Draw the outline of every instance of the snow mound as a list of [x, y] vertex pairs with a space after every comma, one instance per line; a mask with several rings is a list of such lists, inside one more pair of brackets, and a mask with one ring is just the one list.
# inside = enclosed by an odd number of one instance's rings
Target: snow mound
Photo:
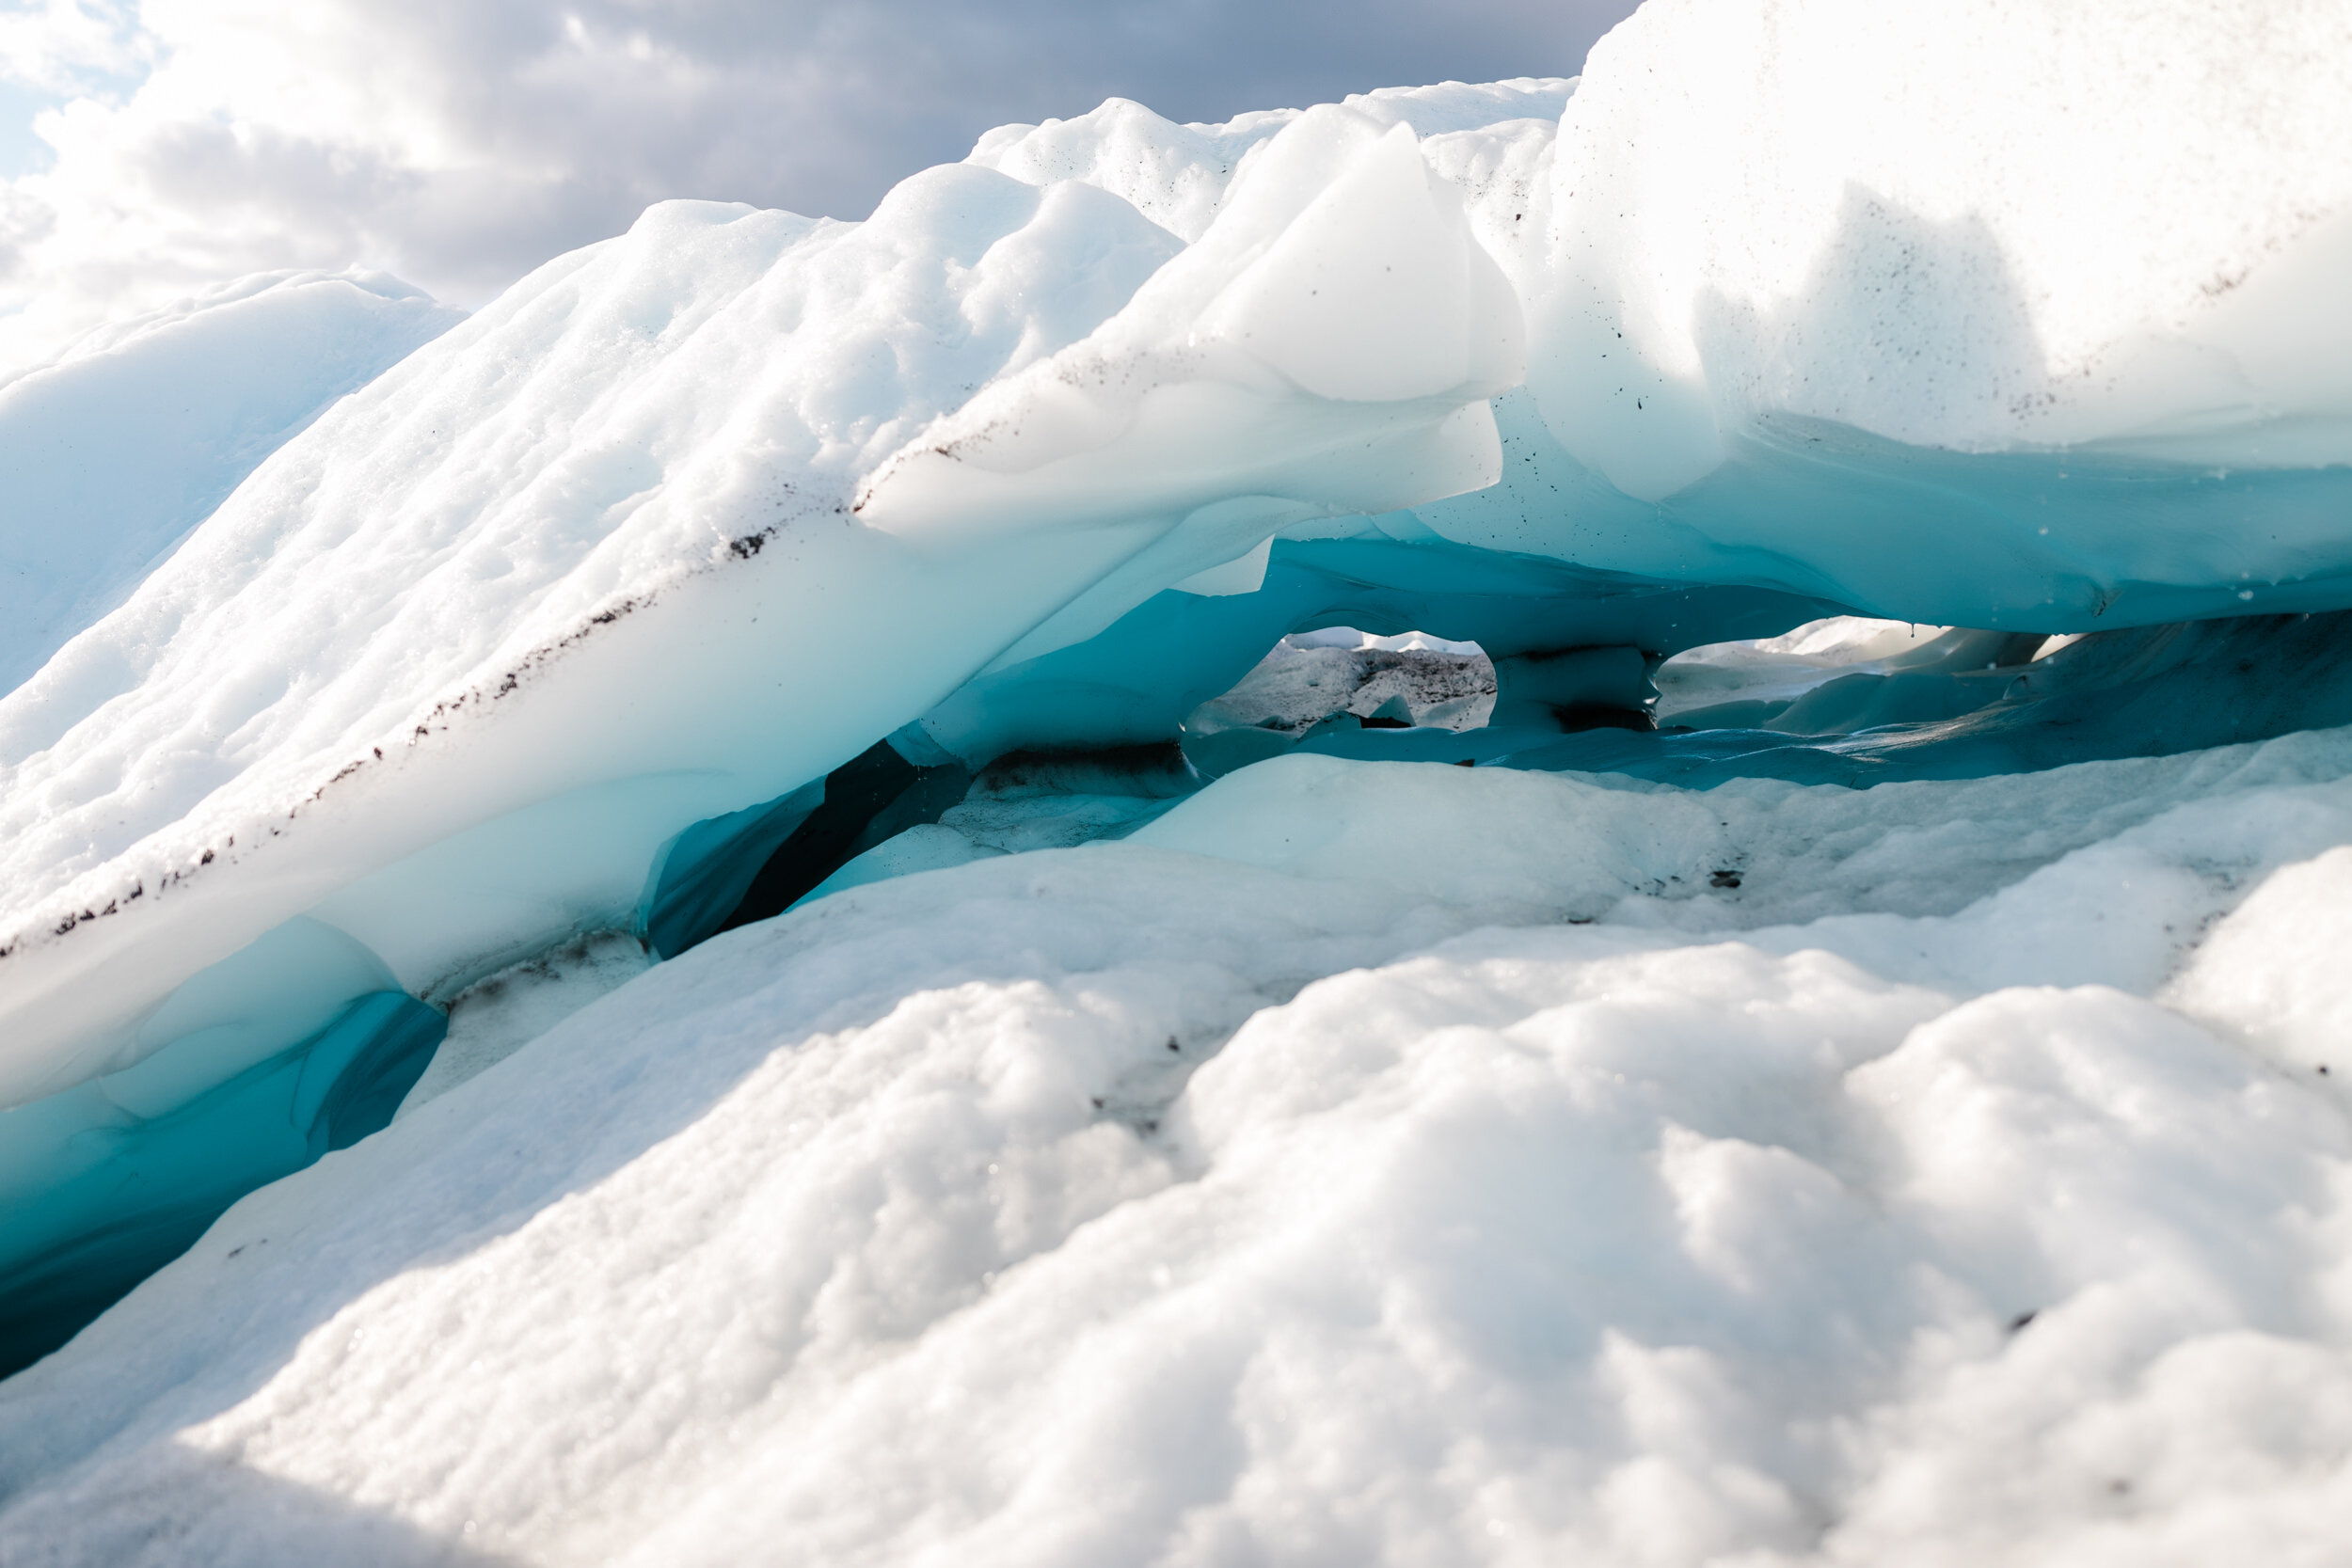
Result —
[[330, 404], [464, 317], [384, 274], [261, 274], [90, 335], [52, 364], [20, 374], [0, 387], [0, 692], [21, 684], [72, 637], [113, 608], [258, 465]]
[[2302, 467], [2352, 461], [2352, 302], [2327, 285], [2352, 259], [2352, 68], [2334, 7], [2290, 4], [2248, 20], [2189, 4], [2120, 0], [2030, 16], [1968, 4], [1920, 16], [1859, 3], [1650, 4], [1595, 48], [1583, 87], [1565, 114], [1552, 214], [1555, 271], [1535, 385], [1565, 446], [1632, 495], [1662, 497], [1714, 468], [1737, 425], [1769, 416], [1828, 421], [1896, 441], [1970, 451], [2084, 445], [2226, 467]]

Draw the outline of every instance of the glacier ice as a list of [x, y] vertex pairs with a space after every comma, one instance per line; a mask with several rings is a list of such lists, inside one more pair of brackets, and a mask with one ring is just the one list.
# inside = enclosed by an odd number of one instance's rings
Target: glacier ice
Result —
[[[1447, 1558], [1764, 1550], [1867, 1560], [1925, 1531], [1973, 1561], [2080, 1546], [2076, 1487], [2136, 1475], [2179, 1538], [2320, 1514], [2335, 1438], [2222, 1433], [2200, 1376], [2343, 1383], [2327, 1245], [2345, 1154], [2328, 1043], [2341, 999], [2296, 964], [2331, 931], [2352, 709], [2352, 343], [2340, 277], [2352, 209], [2352, 54], [2326, 6], [2239, 19], [2118, 0], [2043, 14], [1654, 0], [1565, 80], [1411, 88], [1191, 127], [1129, 103], [993, 134], [851, 224], [685, 200], [542, 269], [262, 452], [364, 369], [349, 341], [282, 327], [285, 420], [213, 445], [72, 579], [87, 624], [0, 702], [0, 1333], [27, 1360], [256, 1191], [65, 1351], [0, 1389], [0, 1534], [102, 1561], [166, 1538], [224, 1562], [346, 1555], [333, 1499], [497, 1552], [724, 1561], [783, 1529], [807, 1558], [1367, 1556], [1409, 1536]], [[283, 280], [43, 373], [166, 386], [172, 337], [330, 292]], [[2031, 1497], [1997, 1519], [1948, 1513], [1977, 1472]], [[2048, 1362], [2106, 1341], [2081, 1401], [2044, 1388]], [[2015, 1458], [1974, 1435], [1972, 1400], [2016, 1425]], [[387, 285], [377, 324], [441, 320]], [[608, 1418], [624, 1435], [582, 1461], [564, 1444]], [[1434, 1425], [1360, 1403], [1391, 1385]]]

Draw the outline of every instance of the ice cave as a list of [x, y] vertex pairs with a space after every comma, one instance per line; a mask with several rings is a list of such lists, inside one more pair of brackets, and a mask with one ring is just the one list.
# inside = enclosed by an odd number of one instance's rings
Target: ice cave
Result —
[[2352, 16], [2342, 3], [1650, 0], [1569, 78], [1397, 88], [1199, 126], [1130, 103], [992, 133], [853, 222], [673, 200], [464, 316], [382, 275], [274, 274], [113, 329], [0, 388], [0, 1561], [36, 1563], [2321, 1563], [2352, 1548]]

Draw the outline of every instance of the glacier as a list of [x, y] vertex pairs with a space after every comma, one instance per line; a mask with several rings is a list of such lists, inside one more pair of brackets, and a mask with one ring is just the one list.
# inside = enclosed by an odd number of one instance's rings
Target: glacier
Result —
[[[264, 278], [0, 388], [0, 444], [108, 409], [102, 521], [46, 533], [0, 746], [0, 1555], [60, 1561], [1237, 1560], [1956, 1561], [2308, 1550], [2352, 1483], [2338, 940], [2352, 760], [2352, 43], [2329, 4], [2236, 17], [2141, 0], [2069, 10], [1652, 0], [1568, 79], [1413, 87], [1186, 127], [1131, 103], [993, 134], [851, 223], [684, 200], [540, 269], [466, 320], [381, 280]], [[190, 439], [149, 415], [230, 341], [267, 383]]]

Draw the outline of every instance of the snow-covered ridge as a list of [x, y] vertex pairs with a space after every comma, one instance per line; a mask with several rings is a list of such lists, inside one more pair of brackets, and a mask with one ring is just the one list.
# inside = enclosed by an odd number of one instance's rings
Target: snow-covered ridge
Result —
[[40, 668], [68, 640], [116, 605], [270, 452], [337, 398], [368, 383], [392, 363], [463, 318], [462, 314], [382, 274], [276, 273], [253, 277], [92, 333], [53, 363], [13, 375], [0, 389], [0, 691], [14, 687]]
[[[625, 238], [558, 261], [343, 405], [258, 471], [213, 523], [125, 606], [0, 705], [8, 847], [0, 866], [18, 911], [0, 974], [14, 1024], [0, 1072], [20, 1095], [140, 1054], [127, 1029], [172, 983], [367, 875], [503, 814], [553, 808], [565, 826], [505, 834], [564, 857], [565, 886], [521, 863], [501, 876], [533, 909], [485, 916], [473, 889], [436, 895], [430, 870], [319, 914], [376, 952], [411, 990], [453, 984], [585, 926], [625, 922], [657, 848], [683, 826], [775, 796], [915, 718], [1028, 634], [1075, 641], [1168, 583], [1248, 552], [1279, 521], [1420, 501], [1493, 477], [1483, 399], [1517, 378], [1516, 305], [1453, 207], [1388, 209], [1401, 180], [1425, 203], [1454, 200], [1422, 167], [1409, 132], [1329, 107], [1290, 125], [1203, 244], [1187, 249], [1124, 202], [1077, 182], [1037, 187], [971, 166], [918, 175], [858, 227], [692, 203], [658, 207]], [[1137, 406], [1173, 408], [1152, 455], [1113, 450], [1056, 522], [1014, 496], [1025, 531], [986, 528], [983, 496], [920, 538], [917, 458], [943, 441], [932, 421], [1103, 332]], [[1376, 402], [1310, 393], [1248, 347], [1202, 362], [1206, 313], [1237, 343], [1269, 309], [1230, 280], [1292, 288], [1319, 256], [1388, 277], [1360, 225], [1422, 222], [1438, 217], [1435, 283], [1485, 272], [1483, 316], [1426, 331], [1396, 296], [1387, 306], [1420, 369]], [[926, 628], [870, 656], [814, 707], [797, 682], [711, 680], [709, 669], [779, 669], [806, 651], [866, 644], [880, 604]], [[1198, 474], [1186, 444], [1248, 431], [1256, 445]], [[850, 516], [860, 481], [893, 474], [881, 529]], [[56, 783], [97, 765], [119, 782], [73, 802]], [[592, 822], [611, 859], [584, 867], [568, 847]], [[1176, 487], [1122, 496], [1152, 466]], [[224, 875], [262, 855], [285, 871]]]
[[[701, 201], [660, 204], [617, 239], [555, 260], [288, 440], [121, 605], [0, 701], [0, 1101], [16, 1103], [7, 1193], [32, 1203], [73, 1140], [103, 1126], [127, 1145], [223, 1087], [276, 1073], [297, 1132], [322, 1148], [366, 1122], [455, 997], [520, 962], [612, 932], [651, 936], [681, 883], [704, 879], [701, 937], [858, 761], [960, 786], [1009, 752], [1160, 748], [1286, 633], [1333, 624], [1479, 642], [1513, 734], [1411, 736], [1432, 761], [1523, 758], [1596, 714], [1642, 717], [1660, 657], [1847, 611], [1983, 629], [1993, 655], [1936, 689], [2027, 726], [2044, 686], [2093, 705], [2142, 644], [2109, 643], [2026, 673], [2008, 643], [2215, 616], [2352, 608], [2352, 436], [2333, 256], [2352, 203], [2352, 55], [2328, 8], [2285, 7], [2245, 30], [2123, 0], [2074, 9], [2062, 29], [1986, 3], [1911, 23], [1869, 6], [1652, 6], [1598, 49], [1581, 83], [1443, 84], [1204, 127], [1170, 125], [1133, 103], [984, 137], [970, 161], [916, 174], [857, 225]], [[2246, 729], [2015, 752], [2013, 767], [2272, 735], [2299, 721], [2274, 687]], [[2267, 622], [2240, 640], [2291, 651], [2324, 635]], [[2060, 124], [2086, 126], [2079, 163], [2042, 155]], [[304, 1051], [373, 1086], [339, 1100]], [[2216, 709], [2235, 675], [2181, 681]], [[1375, 755], [1392, 736], [1319, 737]]]
[[[1200, 239], [1214, 219], [1233, 179], [1255, 154], [1308, 111], [1282, 108], [1248, 114], [1221, 125], [1175, 125], [1131, 100], [1112, 99], [1086, 116], [1037, 125], [1007, 125], [983, 135], [966, 160], [1037, 185], [1075, 180], [1116, 195], [1188, 244]], [[1383, 130], [1407, 124], [1423, 144], [1459, 133], [1470, 134], [1474, 143], [1491, 142], [1493, 129], [1519, 119], [1540, 122], [1529, 132], [1543, 146], [1575, 88], [1575, 80], [1522, 78], [1490, 84], [1388, 88], [1347, 97], [1341, 106]]]

